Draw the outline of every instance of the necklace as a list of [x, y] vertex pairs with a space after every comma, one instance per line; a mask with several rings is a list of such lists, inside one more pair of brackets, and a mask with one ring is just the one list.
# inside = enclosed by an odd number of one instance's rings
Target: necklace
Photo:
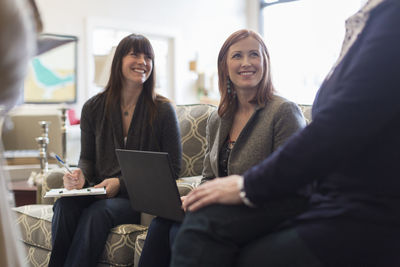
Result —
[[129, 110], [136, 104], [134, 103], [132, 104], [131, 104], [127, 106], [122, 106], [122, 103], [121, 106], [122, 112], [124, 116], [128, 116], [129, 114]]
[[228, 139], [228, 149], [231, 150], [232, 150], [236, 142], [237, 141], [232, 141], [229, 137]]

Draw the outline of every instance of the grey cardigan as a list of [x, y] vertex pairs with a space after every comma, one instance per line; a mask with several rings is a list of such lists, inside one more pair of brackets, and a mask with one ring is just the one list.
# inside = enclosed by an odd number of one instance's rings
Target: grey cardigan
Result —
[[[272, 100], [268, 101], [265, 107], [256, 107], [254, 112], [237, 139], [235, 144], [230, 154], [228, 162], [228, 175], [235, 174], [242, 174], [251, 167], [257, 164], [267, 157], [286, 141], [295, 132], [305, 127], [306, 123], [301, 111], [295, 103], [291, 102], [280, 96], [273, 96]], [[232, 125], [233, 119], [233, 115], [227, 115], [221, 118], [215, 110], [208, 118], [206, 133], [208, 145], [206, 151], [203, 170], [203, 181], [215, 178], [219, 173], [219, 152], [228, 135]]]

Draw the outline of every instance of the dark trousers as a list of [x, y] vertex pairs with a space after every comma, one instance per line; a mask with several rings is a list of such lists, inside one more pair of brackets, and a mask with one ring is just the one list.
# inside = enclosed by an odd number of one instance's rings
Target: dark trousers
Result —
[[[312, 263], [318, 265], [301, 265], [297, 264], [287, 265], [279, 265], [272, 261], [263, 262], [262, 260], [269, 260], [261, 255], [252, 255], [253, 264], [248, 264], [244, 261], [248, 258], [246, 253], [243, 258], [237, 258], [241, 252], [245, 252], [244, 248], [261, 237], [265, 236], [281, 229], [282, 223], [288, 219], [292, 218], [306, 209], [307, 205], [307, 200], [300, 198], [293, 198], [280, 201], [275, 201], [262, 208], [249, 208], [243, 205], [212, 205], [195, 212], [187, 214], [174, 243], [172, 252], [171, 267], [177, 267], [182, 266], [186, 267], [199, 266], [215, 267], [234, 266], [240, 262], [240, 266], [307, 266], [312, 267], [320, 266], [318, 260], [313, 257], [311, 251], [309, 254], [312, 259]], [[289, 233], [282, 231], [287, 240], [297, 240], [297, 243], [305, 246], [295, 232], [291, 231]], [[280, 237], [267, 242], [266, 249], [270, 246], [274, 247], [279, 245]], [[257, 251], [264, 253], [261, 245]]]
[[129, 199], [116, 197], [117, 198], [102, 199], [91, 196], [86, 197], [64, 197], [57, 200], [53, 208], [54, 213], [52, 223], [52, 251], [49, 264], [50, 267], [55, 267], [66, 266], [70, 267], [75, 266], [86, 266], [84, 267], [96, 266], [100, 256], [103, 251], [110, 229], [120, 224], [129, 223], [138, 223], [140, 219], [139, 213], [132, 210]]
[[285, 267], [322, 267], [324, 266], [299, 236], [296, 230], [292, 228], [287, 228], [276, 232], [271, 233], [252, 242], [247, 245], [241, 250], [236, 263], [235, 267], [262, 266]]
[[148, 229], [148, 231], [139, 262], [139, 267], [168, 267], [170, 262], [171, 254], [171, 249], [178, 231], [181, 225], [181, 223], [159, 217], [155, 217], [152, 221]]

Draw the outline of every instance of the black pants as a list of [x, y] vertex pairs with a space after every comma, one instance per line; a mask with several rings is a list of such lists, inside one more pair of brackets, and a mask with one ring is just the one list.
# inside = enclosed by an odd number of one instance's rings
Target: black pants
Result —
[[[210, 267], [238, 266], [299, 266], [316, 267], [321, 265], [293, 230], [285, 230], [271, 234], [281, 228], [284, 221], [295, 216], [305, 210], [307, 206], [307, 201], [301, 197], [272, 202], [263, 208], [249, 208], [243, 205], [211, 205], [196, 212], [187, 214], [174, 243], [171, 262], [171, 267], [178, 267], [205, 266]], [[303, 259], [295, 259], [292, 265], [283, 262], [279, 265], [276, 258], [266, 256], [268, 252], [264, 252], [263, 248], [279, 246], [279, 240], [287, 240], [286, 244], [297, 244], [298, 248], [290, 248], [294, 252], [298, 250], [309, 253], [299, 253], [300, 257], [304, 254], [307, 263], [303, 265], [293, 264]], [[280, 236], [267, 240], [262, 240], [261, 246], [258, 244], [257, 248], [249, 251], [259, 251], [261, 255], [245, 253], [239, 258], [240, 253], [247, 252], [245, 248], [255, 242], [261, 242], [258, 239], [269, 234], [272, 238], [275, 234]], [[252, 264], [248, 264], [248, 259], [252, 259]]]
[[171, 249], [175, 239], [177, 233], [180, 227], [181, 223], [159, 217], [155, 217], [152, 221], [148, 229], [148, 231], [139, 262], [138, 267], [168, 267], [170, 262], [171, 253]]
[[54, 213], [52, 221], [52, 251], [49, 264], [50, 267], [73, 266], [86, 266], [84, 267], [96, 266], [100, 256], [103, 251], [110, 229], [120, 224], [129, 223], [138, 223], [140, 219], [139, 213], [132, 210], [129, 199], [116, 197], [107, 199], [101, 199], [91, 196], [87, 197], [66, 197], [58, 199], [54, 205], [53, 209]]

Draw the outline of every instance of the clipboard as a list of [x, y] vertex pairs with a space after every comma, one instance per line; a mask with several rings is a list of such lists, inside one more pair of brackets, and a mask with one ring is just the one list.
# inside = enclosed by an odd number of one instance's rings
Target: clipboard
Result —
[[49, 190], [45, 195], [44, 198], [53, 197], [64, 197], [77, 196], [98, 195], [105, 195], [106, 191], [105, 187], [98, 188], [90, 187], [88, 188], [76, 189], [68, 190], [64, 188], [58, 188]]

